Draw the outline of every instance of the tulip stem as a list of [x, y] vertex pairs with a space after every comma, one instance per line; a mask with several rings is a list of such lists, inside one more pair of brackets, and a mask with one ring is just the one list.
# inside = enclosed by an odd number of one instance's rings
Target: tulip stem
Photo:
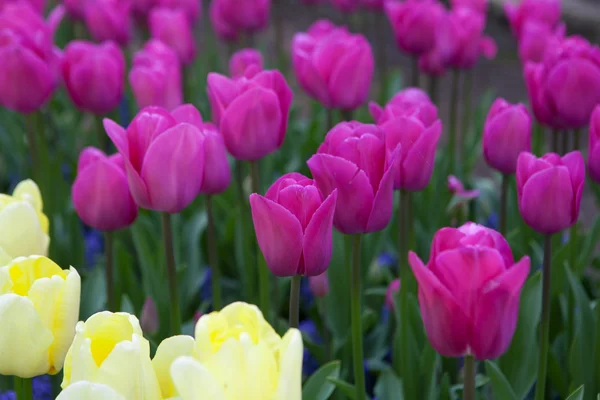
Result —
[[301, 275], [296, 275], [292, 277], [290, 290], [289, 311], [289, 324], [290, 328], [298, 328], [299, 324], [299, 311], [300, 295]]
[[438, 84], [438, 79], [436, 76], [432, 75], [429, 77], [428, 86], [428, 90], [430, 98], [433, 104], [437, 104]]
[[171, 312], [171, 331], [172, 335], [178, 335], [181, 331], [181, 323], [179, 299], [177, 285], [177, 275], [176, 266], [173, 243], [173, 236], [171, 222], [171, 216], [167, 213], [162, 213], [162, 219], [163, 235], [167, 272], [168, 283], [170, 296]]
[[535, 121], [533, 131], [533, 142], [532, 151], [537, 157], [541, 157], [544, 151], [543, 147], [544, 143], [544, 127], [539, 123]]
[[411, 79], [411, 86], [417, 88], [420, 86], [420, 75], [419, 71], [418, 58], [416, 57], [412, 57], [412, 65], [411, 74], [412, 72]]
[[450, 113], [449, 120], [450, 124], [449, 131], [449, 173], [455, 172], [455, 160], [457, 147], [456, 144], [457, 118], [459, 98], [459, 92], [460, 72], [458, 69], [454, 69], [452, 73], [452, 80], [450, 97]]
[[352, 340], [354, 375], [356, 391], [356, 400], [365, 400], [365, 394], [366, 390], [363, 363], [363, 338], [361, 314], [361, 239], [362, 235], [358, 234], [353, 237], [353, 253], [351, 271], [351, 314]]
[[542, 295], [542, 313], [541, 318], [540, 341], [538, 364], [538, 376], [536, 386], [536, 391], [535, 400], [545, 400], [545, 394], [547, 367], [547, 356], [549, 345], [550, 311], [550, 291], [551, 281], [552, 235], [545, 235], [544, 240], [543, 278]]
[[573, 145], [573, 150], [578, 150], [580, 146], [580, 129], [578, 128], [573, 131], [574, 142]]
[[326, 129], [328, 133], [333, 127], [334, 123], [334, 121], [333, 123], [334, 115], [334, 110], [331, 108], [327, 108], [326, 111], [326, 116], [327, 120], [326, 125], [327, 123]]
[[[260, 255], [260, 251], [257, 244], [255, 250], [258, 271], [259, 287], [259, 307], [267, 319], [270, 319], [269, 299], [270, 295], [269, 280], [269, 272], [263, 259]], [[252, 192], [261, 194], [260, 185], [260, 178], [259, 161], [253, 161], [250, 163], [251, 169]]]
[[552, 132], [552, 149], [551, 151], [556, 153], [559, 154], [560, 154], [559, 143], [559, 131], [555, 129]]
[[37, 135], [36, 123], [35, 119], [37, 116], [37, 114], [34, 113], [25, 115], [25, 128], [29, 150], [29, 154], [31, 159], [32, 174], [33, 180], [40, 186], [44, 183], [40, 181], [40, 163], [38, 142]]
[[463, 400], [475, 400], [475, 383], [476, 369], [475, 367], [476, 361], [473, 355], [467, 354], [464, 360], [464, 379]]
[[16, 400], [33, 400], [32, 383], [32, 378], [21, 378], [14, 376], [14, 389], [16, 396]]
[[105, 263], [106, 296], [107, 306], [108, 311], [116, 312], [115, 305], [114, 289], [113, 266], [113, 259], [114, 261], [113, 252], [113, 236], [111, 232], [105, 232], [104, 237]]
[[239, 230], [241, 233], [241, 248], [243, 256], [240, 262], [240, 270], [242, 281], [244, 285], [245, 294], [247, 299], [253, 299], [250, 301], [255, 301], [255, 290], [254, 271], [251, 270], [250, 256], [249, 244], [246, 233], [247, 222], [246, 219], [249, 213], [248, 204], [248, 200], [245, 194], [244, 187], [244, 181], [245, 177], [243, 169], [244, 165], [241, 160], [236, 160], [236, 169], [235, 167], [237, 189], [239, 197], [240, 216], [238, 219]]
[[569, 150], [569, 131], [565, 131], [561, 134], [563, 134], [562, 139], [562, 150], [560, 154], [562, 155], [566, 154]]
[[212, 196], [208, 194], [206, 201], [206, 209], [208, 220], [208, 233], [207, 238], [208, 256], [212, 274], [211, 277], [213, 310], [217, 311], [221, 309], [223, 305], [222, 303], [221, 280], [221, 272], [218, 260], [216, 237], [216, 229], [214, 219], [212, 203]]
[[353, 120], [353, 111], [351, 110], [343, 110], [341, 111], [344, 121], [348, 121], [348, 122]]
[[509, 186], [510, 178], [508, 174], [502, 174], [502, 179], [500, 209], [500, 232], [504, 237], [507, 232], [507, 210], [508, 190]]

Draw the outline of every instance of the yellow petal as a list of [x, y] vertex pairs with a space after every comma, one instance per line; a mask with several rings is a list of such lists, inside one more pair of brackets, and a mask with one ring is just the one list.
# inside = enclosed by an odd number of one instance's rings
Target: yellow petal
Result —
[[248, 346], [245, 351], [246, 358], [245, 365], [247, 370], [246, 373], [247, 378], [246, 383], [246, 391], [250, 394], [249, 398], [258, 399], [270, 399], [276, 389], [278, 380], [278, 368], [275, 354], [269, 348], [266, 342], [262, 342], [257, 345]]
[[60, 393], [56, 400], [83, 400], [81, 399], [90, 400], [126, 400], [124, 397], [107, 385], [88, 382], [86, 381], [80, 381], [68, 387]]
[[[222, 387], [217, 382], [209, 370], [192, 357], [186, 356], [176, 358], [171, 367], [171, 375], [178, 393], [182, 400], [229, 400], [231, 397], [226, 397]], [[238, 399], [243, 399], [243, 396]]]
[[173, 397], [177, 395], [171, 376], [170, 371], [171, 366], [174, 360], [181, 356], [190, 356], [194, 353], [195, 341], [191, 336], [183, 335], [166, 338], [158, 347], [154, 358], [152, 361], [153, 366], [156, 373], [163, 397], [168, 398]]
[[27, 202], [15, 202], [5, 206], [0, 212], [0, 246], [6, 254], [13, 258], [22, 256], [39, 255], [46, 255], [49, 241], [48, 236], [43, 230], [37, 213], [31, 204]]
[[302, 336], [297, 329], [290, 329], [284, 336], [281, 344], [281, 348], [279, 354], [279, 380], [276, 393], [273, 400], [300, 400], [302, 396], [301, 393], [302, 368], [303, 348]]
[[36, 211], [42, 211], [43, 207], [43, 202], [42, 198], [41, 193], [37, 185], [33, 180], [27, 179], [28, 180], [21, 181], [15, 188], [13, 192], [13, 196], [16, 200], [27, 201], [33, 206]]
[[240, 342], [232, 338], [223, 343], [220, 349], [208, 359], [201, 363], [209, 371], [216, 381], [224, 390], [227, 400], [243, 399], [247, 394], [248, 380], [247, 367], [243, 348]]

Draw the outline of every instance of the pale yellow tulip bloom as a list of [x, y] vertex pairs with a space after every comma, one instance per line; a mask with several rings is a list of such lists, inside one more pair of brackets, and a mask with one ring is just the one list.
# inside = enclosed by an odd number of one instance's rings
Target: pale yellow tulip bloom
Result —
[[60, 393], [56, 400], [128, 400], [121, 395], [109, 386], [103, 384], [93, 383], [86, 381], [80, 381], [71, 385]]

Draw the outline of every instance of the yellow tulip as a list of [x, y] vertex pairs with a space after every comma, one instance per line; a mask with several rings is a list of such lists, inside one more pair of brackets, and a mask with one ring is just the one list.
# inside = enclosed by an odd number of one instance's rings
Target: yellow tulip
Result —
[[49, 224], [48, 219], [42, 210], [43, 204], [40, 192], [36, 184], [30, 180], [25, 180], [18, 184], [12, 195], [0, 194], [0, 267], [9, 264], [13, 258], [24, 256], [37, 255], [47, 256], [49, 242], [48, 232]]
[[86, 381], [80, 381], [71, 385], [60, 393], [56, 400], [83, 400], [81, 399], [90, 400], [126, 400], [125, 398], [109, 386], [103, 384], [93, 383]]
[[82, 381], [106, 385], [127, 400], [161, 400], [160, 388], [151, 362], [149, 343], [143, 336], [138, 319], [131, 314], [123, 313], [100, 312], [92, 316], [85, 322], [80, 321], [75, 328], [75, 337], [65, 359], [64, 377], [61, 387], [67, 391], [70, 386]]
[[67, 350], [72, 341], [79, 313], [81, 278], [74, 268], [63, 270], [49, 258], [37, 256], [15, 258], [12, 263], [0, 269], [0, 375], [14, 375], [24, 378], [28, 378], [46, 373], [55, 374], [61, 370]]

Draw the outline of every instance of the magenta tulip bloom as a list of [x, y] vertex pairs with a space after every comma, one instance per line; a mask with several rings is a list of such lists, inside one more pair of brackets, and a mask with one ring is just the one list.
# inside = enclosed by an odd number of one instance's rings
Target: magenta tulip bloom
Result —
[[436, 30], [444, 13], [444, 7], [436, 0], [408, 0], [403, 2], [396, 2], [390, 1], [385, 4], [385, 11], [393, 30], [398, 47], [405, 52], [414, 56], [419, 56], [428, 52], [434, 48], [436, 39]]
[[469, 223], [459, 228], [444, 228], [438, 231], [433, 240], [429, 262], [425, 266], [415, 253], [409, 252], [409, 262], [419, 285], [418, 295], [422, 318], [429, 341], [436, 351], [445, 357], [460, 357], [470, 353], [480, 360], [497, 358], [507, 350], [515, 331], [518, 315], [521, 289], [528, 275], [530, 268], [530, 257], [523, 257], [519, 262], [514, 263], [512, 253], [506, 240], [497, 232], [476, 224]]
[[0, 11], [0, 67], [0, 105], [12, 110], [22, 113], [29, 113], [37, 110], [47, 102], [58, 82], [59, 58], [53, 44], [53, 33], [61, 19], [64, 12], [62, 8], [56, 8], [46, 22], [27, 2], [7, 3]]
[[191, 24], [194, 24], [200, 18], [201, 14], [201, 1], [195, 0], [158, 0], [158, 6], [168, 8], [175, 9], [179, 8], [183, 10], [188, 18]]
[[212, 0], [210, 6], [210, 16], [211, 22], [218, 36], [225, 40], [231, 41], [237, 39], [240, 33], [255, 33], [265, 29], [268, 23], [270, 14], [271, 0], [246, 0], [241, 2], [238, 0]]
[[395, 308], [395, 299], [397, 295], [400, 290], [401, 282], [400, 284], [400, 279], [395, 279], [389, 284], [386, 290], [385, 299], [385, 303], [389, 310], [393, 311]]
[[197, 127], [188, 123], [180, 123], [165, 109], [158, 107], [148, 107], [141, 110], [126, 130], [108, 118], [103, 121], [107, 133], [124, 160], [131, 192], [135, 201], [140, 207], [161, 212], [178, 213], [191, 203], [200, 192], [204, 173], [204, 137]]
[[140, 22], [145, 24], [148, 15], [151, 9], [158, 5], [158, 0], [131, 0], [131, 11], [136, 21]]
[[123, 46], [127, 44], [131, 37], [131, 2], [124, 0], [95, 0], [86, 4], [84, 10], [84, 16], [86, 25], [94, 40], [99, 42], [108, 41], [114, 41]]
[[335, 8], [344, 13], [351, 13], [357, 10], [361, 4], [360, 5], [360, 0], [330, 0], [331, 3]]
[[554, 153], [549, 153], [538, 159], [532, 153], [522, 153], [518, 156], [516, 175], [518, 200], [520, 213], [525, 222], [536, 231], [545, 234], [552, 234], [557, 233], [573, 225], [578, 219], [585, 176], [585, 165], [583, 157], [579, 151], [574, 151], [562, 157]]
[[337, 194], [335, 190], [326, 196], [321, 193], [313, 181], [298, 173], [290, 173], [281, 177], [273, 184], [264, 197], [254, 193], [249, 197], [257, 240], [267, 265], [276, 276], [290, 276], [299, 275], [316, 276], [325, 272], [330, 262], [332, 251], [332, 226], [336, 205]]
[[344, 28], [339, 28], [327, 21], [318, 21], [305, 33], [299, 33], [294, 36], [292, 47], [292, 59], [295, 75], [301, 87], [310, 95], [326, 107], [332, 109], [353, 110], [361, 106], [367, 100], [374, 72], [374, 59], [371, 46], [364, 36], [351, 34]]
[[64, 6], [69, 17], [74, 20], [83, 20], [84, 16], [85, 6], [88, 0], [63, 0], [62, 2]]
[[588, 169], [590, 176], [595, 182], [600, 183], [600, 105], [597, 105], [594, 111], [590, 122], [589, 139]]
[[183, 65], [188, 65], [192, 63], [196, 55], [196, 46], [192, 26], [187, 18], [185, 12], [181, 9], [155, 8], [150, 11], [149, 22], [150, 31], [152, 37], [161, 41], [170, 47], [175, 51]]
[[439, 120], [437, 107], [431, 101], [428, 95], [422, 90], [418, 88], [406, 88], [396, 94], [387, 104], [384, 109], [375, 102], [369, 102], [369, 110], [373, 119], [377, 125], [381, 125], [391, 119], [401, 116], [413, 116], [419, 119], [424, 125], [428, 127]]
[[123, 93], [123, 86], [125, 66], [125, 59], [120, 49], [112, 42], [106, 42], [102, 44], [96, 44], [85, 41], [72, 41], [67, 46], [64, 52], [62, 62], [62, 76], [69, 95], [74, 104], [82, 111], [87, 111], [97, 114], [104, 114], [114, 109], [120, 103]]
[[329, 282], [327, 272], [325, 272], [319, 275], [309, 277], [309, 286], [310, 290], [314, 297], [321, 298], [325, 297], [329, 292]]
[[489, 112], [484, 126], [483, 139], [483, 150], [484, 156], [488, 165], [504, 174], [514, 174], [516, 170], [518, 156], [522, 152], [531, 152], [531, 118], [527, 109], [523, 104], [512, 105], [508, 103], [502, 98], [498, 98], [492, 105]]
[[481, 14], [487, 14], [488, 2], [487, 0], [451, 0], [451, 4], [452, 8], [462, 8], [460, 7], [468, 8], [472, 10]]
[[28, 3], [35, 10], [39, 13], [37, 14], [43, 15], [44, 13], [45, 8], [46, 4], [46, 0], [0, 0], [0, 10], [6, 5], [13, 3], [19, 3], [17, 2]]
[[134, 222], [138, 214], [138, 208], [132, 197], [129, 189], [125, 167], [122, 156], [118, 154], [108, 157], [100, 150], [89, 146], [80, 153], [76, 178], [72, 188], [72, 198], [74, 207], [78, 215], [85, 224], [101, 231], [113, 231], [125, 228]]
[[249, 48], [238, 50], [233, 54], [230, 60], [229, 65], [230, 76], [235, 79], [244, 75], [248, 78], [252, 77], [263, 70], [263, 58], [259, 50]]
[[514, 34], [517, 38], [521, 38], [522, 29], [525, 24], [530, 21], [537, 21], [550, 27], [554, 27], [560, 22], [561, 16], [561, 0], [523, 0], [518, 4], [508, 2], [504, 3], [504, 7], [505, 13]]
[[453, 195], [458, 197], [466, 201], [470, 200], [475, 199], [480, 196], [480, 190], [477, 189], [473, 190], [466, 190], [462, 182], [455, 175], [449, 175], [447, 181], [447, 186], [449, 190]]
[[353, 234], [373, 232], [384, 229], [391, 219], [393, 208], [393, 194], [394, 178], [399, 167], [400, 149], [396, 148], [393, 152], [387, 150], [384, 132], [376, 126], [353, 121], [339, 123], [327, 134], [317, 153], [308, 160], [307, 164], [319, 188], [325, 196], [338, 189], [338, 204], [334, 219], [335, 227], [344, 234]]
[[385, 1], [383, 0], [360, 0], [360, 5], [372, 11], [380, 12], [384, 10], [384, 5]]
[[207, 89], [212, 111], [213, 121], [219, 127], [229, 153], [239, 160], [258, 160], [280, 148], [283, 142], [287, 128], [290, 107], [293, 95], [283, 75], [278, 70], [261, 72], [249, 79], [244, 77], [233, 80], [216, 73], [209, 73]]
[[519, 56], [522, 63], [533, 62], [537, 63], [542, 62], [547, 47], [555, 45], [563, 40], [565, 32], [565, 27], [563, 23], [554, 29], [547, 25], [536, 21], [530, 21], [523, 26], [518, 45]]

